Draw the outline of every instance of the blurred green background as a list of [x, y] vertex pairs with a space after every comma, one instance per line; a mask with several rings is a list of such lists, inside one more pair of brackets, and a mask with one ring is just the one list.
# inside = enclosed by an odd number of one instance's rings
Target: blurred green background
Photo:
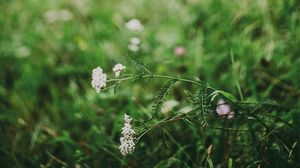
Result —
[[[216, 157], [212, 159], [216, 166], [227, 167], [228, 158], [232, 158], [234, 167], [245, 167], [259, 160], [268, 167], [280, 167], [287, 164], [284, 159], [280, 160], [276, 154], [281, 155], [282, 150], [277, 153], [273, 149], [258, 152], [251, 148], [251, 143], [242, 138], [225, 145], [228, 149], [221, 149], [224, 145], [221, 139], [215, 137], [225, 133], [215, 130], [200, 130], [179, 122], [167, 127], [168, 147], [164, 141], [165, 134], [158, 130], [150, 133], [139, 143], [133, 156], [123, 158], [118, 151], [120, 132], [123, 122], [123, 113], [129, 113], [136, 121], [145, 118], [151, 113], [151, 104], [164, 81], [127, 82], [118, 87], [118, 93], [114, 94], [112, 89], [97, 94], [91, 86], [91, 70], [100, 65], [111, 78], [113, 64], [122, 63], [127, 67], [126, 73], [134, 72], [134, 68], [127, 62], [127, 53], [140, 59], [154, 72], [160, 74], [178, 76], [193, 79], [199, 78], [208, 82], [213, 87], [227, 91], [238, 97], [236, 81], [240, 84], [246, 101], [271, 100], [292, 108], [299, 108], [300, 88], [300, 1], [296, 0], [139, 0], [68, 0], [64, 1], [54, 0], [0, 0], [0, 149], [0, 167], [74, 167], [75, 165], [83, 167], [156, 167], [203, 167], [207, 153], [208, 142], [215, 144]], [[181, 84], [175, 87], [170, 95], [170, 99], [176, 99], [182, 108], [187, 105], [184, 92], [191, 86]], [[143, 25], [143, 31], [133, 32], [126, 28], [126, 23], [136, 17]], [[299, 127], [300, 122], [299, 111], [289, 112], [283, 115], [287, 121]], [[131, 36], [140, 38], [139, 50], [135, 52], [128, 49]], [[175, 52], [177, 47], [183, 47], [185, 51], [182, 55]], [[230, 54], [231, 50], [236, 60], [231, 64]], [[246, 153], [252, 153], [244, 158], [238, 156]], [[272, 164], [276, 157], [280, 163]], [[296, 141], [291, 138], [290, 147]], [[299, 150], [296, 159], [300, 161]]]

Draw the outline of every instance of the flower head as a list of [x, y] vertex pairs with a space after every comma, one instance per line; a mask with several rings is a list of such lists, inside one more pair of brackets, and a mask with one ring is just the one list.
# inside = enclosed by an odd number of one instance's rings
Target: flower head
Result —
[[177, 106], [179, 105], [179, 102], [175, 100], [169, 100], [165, 102], [164, 102], [161, 108], [161, 112], [165, 114], [171, 111]]
[[226, 103], [223, 99], [220, 99], [217, 104], [216, 113], [217, 111], [218, 115], [223, 116], [227, 116], [228, 119], [230, 119], [234, 117], [235, 112], [231, 111], [231, 109], [230, 105]]
[[119, 63], [115, 65], [113, 69], [113, 72], [115, 72], [115, 76], [117, 77], [121, 75], [119, 74], [124, 70], [125, 70], [126, 67]]
[[143, 26], [141, 23], [138, 19], [131, 19], [131, 20], [127, 22], [125, 26], [131, 31], [142, 31], [144, 27]]
[[135, 44], [129, 44], [128, 47], [128, 49], [134, 52], [137, 52], [139, 50], [139, 46]]
[[121, 154], [125, 156], [132, 153], [134, 151], [135, 147], [134, 138], [135, 132], [132, 128], [131, 124], [130, 123], [132, 119], [129, 115], [125, 114], [124, 115], [124, 125], [121, 132], [123, 136], [120, 139], [121, 144], [120, 145], [119, 147]]
[[228, 115], [227, 119], [231, 119], [234, 118], [235, 114], [235, 113], [236, 112], [232, 111], [228, 113]]
[[181, 113], [188, 113], [192, 111], [194, 109], [192, 107], [188, 106], [184, 107], [179, 110]]
[[140, 38], [136, 37], [131, 37], [130, 39], [130, 43], [135, 45], [139, 45], [140, 43]]
[[176, 55], [176, 56], [180, 57], [184, 57], [184, 56], [186, 53], [186, 49], [185, 48], [181, 46], [177, 46], [174, 50], [174, 52]]
[[97, 68], [93, 69], [92, 74], [92, 79], [91, 84], [94, 89], [95, 87], [96, 92], [99, 93], [103, 87], [104, 88], [106, 86], [107, 76], [104, 72], [103, 74], [103, 70], [98, 66]]
[[141, 41], [140, 38], [136, 37], [131, 37], [130, 40], [130, 44], [128, 45], [128, 49], [134, 52], [137, 52], [139, 49], [139, 45]]

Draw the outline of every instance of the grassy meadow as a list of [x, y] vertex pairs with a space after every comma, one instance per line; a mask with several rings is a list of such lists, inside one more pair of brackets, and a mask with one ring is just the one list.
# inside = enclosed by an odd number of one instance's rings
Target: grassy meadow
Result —
[[[29, 167], [74, 167], [79, 168], [108, 167], [180, 167], [207, 167], [211, 168], [260, 167], [283, 168], [300, 166], [300, 0], [97, 0], [43, 0], [0, 0], [0, 167]], [[92, 70], [99, 65], [107, 74], [108, 79], [114, 78], [113, 65], [120, 63], [127, 67], [120, 78], [139, 73], [127, 56], [139, 59], [154, 74], [166, 75], [204, 82], [209, 86], [223, 91], [213, 99], [210, 92], [189, 83], [177, 81], [162, 99], [158, 116], [153, 120], [155, 101], [168, 80], [153, 78], [142, 79], [138, 77], [133, 80], [121, 82], [109, 90], [109, 82], [107, 88], [98, 93], [91, 86]], [[132, 117], [132, 125], [138, 136], [147, 130], [137, 141], [134, 152], [126, 157], [122, 155], [119, 150], [124, 112]], [[173, 118], [182, 113], [183, 109], [193, 109], [193, 97], [196, 93], [201, 96], [208, 106], [199, 105], [206, 110], [205, 116], [194, 117], [192, 113], [183, 118]], [[232, 119], [220, 116], [216, 112], [218, 99], [224, 99], [235, 113]], [[126, 25], [131, 19], [138, 19], [142, 25], [142, 31], [130, 31]], [[130, 49], [131, 37], [136, 37], [140, 40], [138, 45]], [[165, 102], [173, 102], [170, 106]]]

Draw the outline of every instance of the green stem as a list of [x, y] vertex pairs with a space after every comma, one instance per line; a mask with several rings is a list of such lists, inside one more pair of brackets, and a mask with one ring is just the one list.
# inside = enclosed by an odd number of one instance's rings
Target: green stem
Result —
[[185, 115], [186, 117], [187, 113], [183, 113], [181, 114], [180, 114], [171, 118], [168, 118], [164, 119], [161, 121], [155, 124], [150, 126], [141, 132], [139, 136], [136, 139], [136, 143], [147, 133], [152, 130], [165, 124], [171, 122], [183, 119]]
[[[170, 79], [175, 79], [179, 81], [190, 83], [200, 86], [202, 85], [202, 83], [197, 81], [192, 80], [183, 78], [170, 76], [160, 75], [154, 75], [150, 74], [152, 75], [142, 75], [141, 78], [153, 78]], [[118, 78], [107, 80], [108, 84], [110, 82], [115, 82], [124, 81], [131, 80], [135, 78], [135, 76], [131, 76], [131, 77], [122, 78]], [[208, 86], [209, 89], [216, 90], [215, 88]]]

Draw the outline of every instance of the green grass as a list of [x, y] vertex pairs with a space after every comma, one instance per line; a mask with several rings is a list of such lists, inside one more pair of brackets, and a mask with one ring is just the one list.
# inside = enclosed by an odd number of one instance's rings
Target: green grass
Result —
[[[296, 0], [173, 0], [112, 0], [91, 1], [85, 0], [52, 1], [25, 0], [0, 0], [0, 156], [0, 167], [74, 167], [77, 163], [83, 167], [198, 167], [210, 166], [233, 167], [274, 167], [300, 167], [299, 128], [300, 124], [299, 109], [300, 87], [300, 1]], [[213, 87], [227, 92], [247, 102], [266, 102], [275, 104], [281, 107], [262, 107], [254, 112], [270, 129], [263, 127], [250, 118], [237, 117], [233, 120], [225, 120], [214, 114], [209, 118], [209, 127], [203, 127], [196, 121], [181, 120], [162, 126], [147, 133], [139, 142], [134, 153], [128, 157], [121, 156], [118, 147], [124, 112], [128, 113], [134, 120], [133, 125], [142, 126], [143, 119], [147, 120], [153, 113], [152, 108], [154, 100], [165, 80], [147, 80], [122, 83], [114, 94], [113, 89], [97, 94], [90, 84], [92, 69], [99, 65], [112, 76], [111, 70], [114, 64], [119, 62], [127, 66], [126, 73], [134, 72], [134, 68], [127, 59], [127, 54], [141, 59], [153, 73], [164, 75], [178, 76], [191, 79], [198, 78]], [[175, 99], [180, 102], [180, 107], [188, 106], [189, 102], [187, 92], [193, 94], [197, 93], [197, 87], [179, 82], [167, 95], [167, 99]], [[66, 9], [72, 13], [73, 18], [68, 21], [47, 22], [45, 15], [46, 11]], [[144, 32], [132, 33], [126, 29], [125, 23], [132, 18], [137, 18], [144, 24]], [[140, 49], [136, 54], [128, 50], [129, 38], [137, 35], [141, 40]], [[173, 51], [176, 46], [184, 46], [188, 53], [182, 58], [177, 57]], [[250, 130], [246, 132], [213, 129], [212, 127]], [[211, 157], [207, 157], [207, 149], [211, 143], [213, 146]], [[175, 111], [164, 117], [175, 115]], [[272, 119], [266, 115], [276, 116]]]

